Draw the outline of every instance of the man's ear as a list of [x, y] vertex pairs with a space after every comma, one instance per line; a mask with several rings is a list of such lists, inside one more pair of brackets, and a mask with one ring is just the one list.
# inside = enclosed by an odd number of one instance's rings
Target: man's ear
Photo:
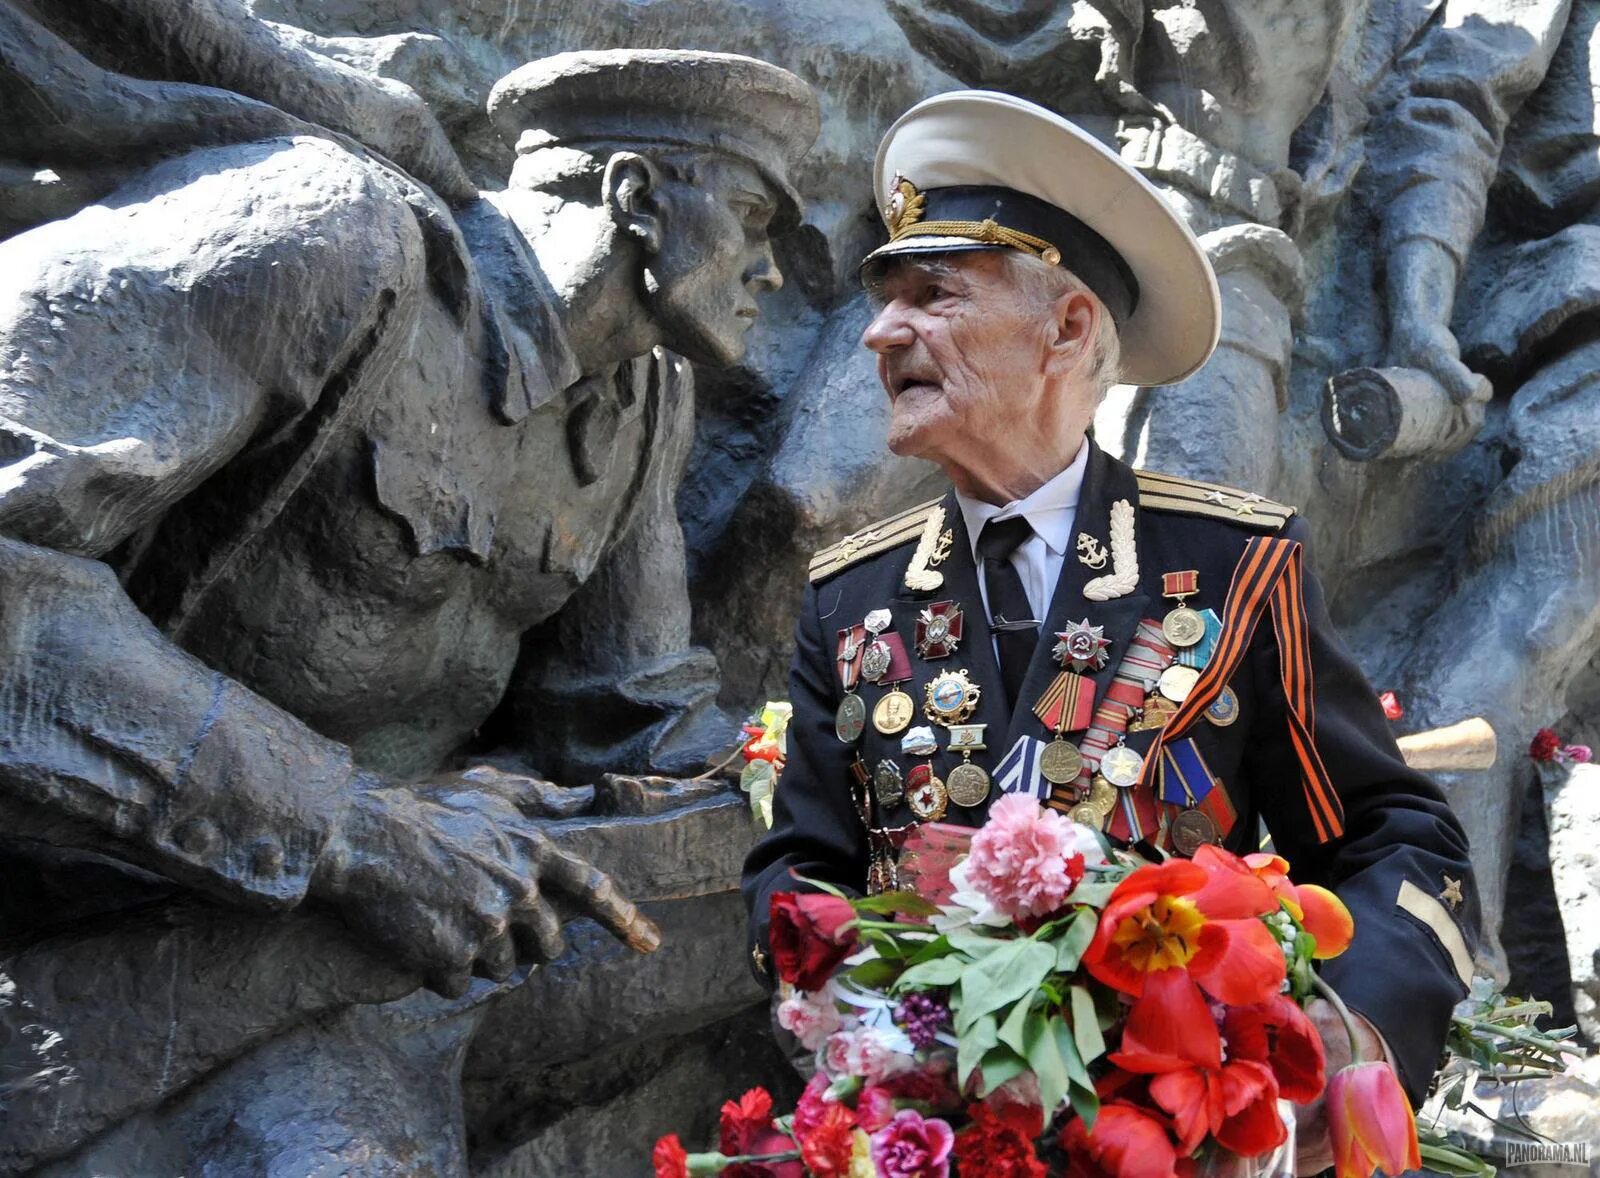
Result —
[[1104, 314], [1103, 308], [1097, 306], [1094, 298], [1081, 288], [1062, 294], [1055, 302], [1053, 320], [1056, 332], [1052, 347], [1060, 353], [1072, 353], [1074, 357], [1088, 354], [1095, 332], [1097, 314]]
[[636, 240], [650, 253], [659, 252], [663, 231], [662, 208], [658, 197], [661, 174], [656, 164], [647, 157], [633, 152], [616, 152], [607, 162], [603, 182], [604, 197], [607, 210], [614, 223], [623, 233]]

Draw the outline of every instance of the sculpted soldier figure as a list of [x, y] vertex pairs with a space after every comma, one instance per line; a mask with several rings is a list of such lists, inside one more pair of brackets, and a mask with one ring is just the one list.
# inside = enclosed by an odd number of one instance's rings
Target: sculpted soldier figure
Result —
[[[112, 1084], [116, 1061], [77, 1058], [77, 1085], [34, 1101], [25, 1092], [0, 1104], [0, 1167], [19, 1168], [58, 1156], [234, 1057], [235, 1095], [152, 1136], [175, 1172], [269, 1156], [296, 1174], [327, 1164], [370, 1172], [455, 1172], [460, 1140], [416, 1144], [433, 1122], [394, 1115], [411, 1098], [442, 1102], [445, 1138], [460, 1138], [448, 1095], [458, 1034], [433, 1049], [440, 1069], [335, 1107], [340, 1130], [296, 1136], [237, 1103], [278, 1099], [297, 1058], [274, 1038], [314, 1013], [426, 986], [446, 996], [560, 951], [563, 893], [640, 949], [654, 946], [655, 930], [592, 866], [552, 844], [531, 812], [571, 812], [558, 790], [510, 772], [449, 773], [499, 708], [499, 737], [552, 771], [589, 773], [611, 755], [666, 769], [697, 763], [723, 737], [710, 655], [688, 649], [682, 545], [672, 506], [693, 423], [688, 358], [720, 365], [739, 358], [759, 293], [780, 284], [768, 237], [799, 216], [788, 171], [817, 135], [816, 101], [794, 75], [746, 57], [656, 50], [562, 55], [512, 72], [494, 88], [490, 116], [518, 153], [510, 185], [452, 213], [427, 189], [391, 166], [323, 138], [288, 136], [187, 152], [149, 169], [98, 204], [0, 243], [0, 812], [8, 889], [4, 969], [42, 1020], [126, 1020], [122, 1049], [113, 1028], [80, 1026], [64, 1040], [138, 1058], [153, 1020], [175, 1020], [158, 1067]], [[59, 963], [148, 924], [151, 958], [119, 948], [118, 1002], [74, 1001]], [[281, 936], [328, 912], [391, 976], [365, 990], [335, 937], [286, 955]], [[397, 1027], [358, 1013], [295, 1032], [340, 1036], [356, 1066]], [[232, 1018], [177, 1034], [201, 991], [228, 994]], [[573, 724], [578, 744], [538, 740], [538, 728]], [[249, 1007], [251, 988], [288, 976], [265, 1007]], [[274, 1115], [315, 1119], [309, 1094]]]
[[[936, 461], [954, 486], [945, 496], [863, 529], [814, 555], [797, 630], [788, 764], [776, 795], [773, 828], [745, 863], [753, 962], [765, 978], [769, 899], [802, 877], [864, 891], [894, 885], [897, 848], [921, 822], [979, 825], [1000, 791], [1028, 794], [1148, 857], [1191, 854], [1207, 842], [1255, 852], [1264, 828], [1301, 878], [1335, 889], [1356, 920], [1350, 951], [1323, 964], [1323, 976], [1361, 1016], [1370, 1057], [1387, 1054], [1415, 1104], [1429, 1086], [1454, 1005], [1466, 992], [1478, 914], [1466, 838], [1437, 787], [1404, 764], [1373, 692], [1330, 623], [1319, 582], [1304, 569], [1307, 527], [1292, 508], [1224, 486], [1131, 469], [1086, 437], [1097, 403], [1111, 383], [1170, 384], [1199, 368], [1218, 340], [1218, 287], [1199, 244], [1158, 193], [1119, 157], [1072, 123], [1011, 95], [962, 90], [920, 102], [887, 132], [873, 178], [890, 236], [862, 267], [877, 313], [864, 335], [891, 404], [890, 448]], [[1333, 1163], [1320, 1108], [1304, 1109], [1299, 1169], [1309, 1174]], [[1348, 1055], [1348, 1039], [1327, 1008], [1312, 1007], [1334, 1068]]]

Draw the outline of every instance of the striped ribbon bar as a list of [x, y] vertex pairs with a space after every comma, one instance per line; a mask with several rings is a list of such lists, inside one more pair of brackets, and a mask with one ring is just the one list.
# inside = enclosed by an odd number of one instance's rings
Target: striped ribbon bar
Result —
[[1095, 683], [1087, 677], [1070, 671], [1062, 671], [1032, 708], [1048, 731], [1066, 733], [1086, 728], [1091, 724], [1094, 713]]
[[[1162, 749], [1184, 736], [1218, 697], [1243, 660], [1263, 614], [1270, 608], [1280, 654], [1281, 680], [1287, 704], [1289, 734], [1301, 769], [1304, 801], [1318, 841], [1323, 844], [1343, 834], [1343, 810], [1314, 742], [1314, 705], [1308, 621], [1303, 596], [1303, 553], [1300, 543], [1284, 538], [1260, 536], [1251, 538], [1235, 571], [1224, 608], [1223, 631], [1215, 653], [1177, 712], [1158, 735], [1147, 756], [1139, 789], [1143, 791], [1162, 760]], [[1229, 827], [1218, 826], [1224, 837]]]

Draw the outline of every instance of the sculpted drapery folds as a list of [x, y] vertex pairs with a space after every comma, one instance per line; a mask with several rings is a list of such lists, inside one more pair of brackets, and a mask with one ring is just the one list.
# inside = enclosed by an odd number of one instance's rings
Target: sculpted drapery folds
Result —
[[[87, 1066], [44, 1116], [26, 1093], [6, 1103], [6, 1166], [55, 1156], [318, 1010], [397, 996], [423, 982], [445, 996], [561, 951], [559, 893], [644, 949], [656, 932], [595, 868], [549, 841], [536, 814], [573, 811], [575, 801], [515, 772], [452, 773], [498, 707], [498, 763], [572, 773], [700, 765], [729, 730], [713, 706], [715, 663], [689, 646], [682, 543], [672, 507], [694, 420], [686, 356], [717, 365], [739, 358], [758, 294], [779, 284], [767, 237], [798, 219], [786, 171], [816, 136], [816, 103], [798, 78], [748, 57], [667, 52], [565, 55], [508, 74], [491, 97], [491, 117], [519, 154], [508, 190], [444, 200], [394, 165], [278, 112], [241, 102], [272, 136], [161, 133], [103, 201], [0, 242], [0, 644], [7, 732], [0, 773], [10, 893], [7, 973], [45, 1002], [45, 1019], [124, 1019], [128, 1069], [141, 1061], [140, 1000], [170, 1004], [201, 1038], [134, 1086], [112, 1068]], [[45, 998], [74, 945], [105, 933], [75, 916], [165, 905], [194, 916], [212, 948], [174, 933], [162, 984], [133, 980], [132, 1006]], [[323, 956], [339, 980], [269, 996], [239, 1024], [216, 1016], [216, 991], [262, 968], [274, 930], [307, 925], [298, 953]], [[449, 1079], [427, 1097], [443, 1109], [444, 1140], [411, 1140], [394, 1110], [344, 1126], [351, 1149], [411, 1151], [412, 1172], [458, 1169], [462, 1147]], [[98, 70], [71, 44], [7, 8], [10, 75], [71, 83]], [[195, 98], [198, 89], [118, 81], [147, 123], [152, 102]], [[184, 1169], [210, 1155], [175, 1113], [166, 1139]], [[432, 1047], [447, 1079], [470, 1021]], [[379, 1018], [360, 1050], [379, 1055], [401, 1032]], [[562, 709], [582, 707], [595, 723], [561, 740]], [[270, 1090], [274, 1048], [249, 1057]], [[82, 1048], [106, 1037], [87, 1025], [72, 1040]], [[252, 924], [291, 911], [301, 924]]]

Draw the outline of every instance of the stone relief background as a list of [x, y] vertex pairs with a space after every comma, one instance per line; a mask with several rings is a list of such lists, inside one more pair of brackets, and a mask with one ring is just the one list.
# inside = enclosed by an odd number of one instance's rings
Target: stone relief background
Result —
[[[1139, 464], [1246, 486], [1300, 507], [1316, 528], [1315, 566], [1372, 682], [1401, 694], [1406, 733], [1484, 714], [1501, 734], [1496, 767], [1443, 778], [1473, 837], [1488, 913], [1505, 921], [1485, 962], [1600, 1037], [1593, 842], [1600, 768], [1537, 769], [1524, 754], [1534, 729], [1550, 724], [1570, 740], [1600, 745], [1600, 506], [1595, 469], [1600, 457], [1600, 233], [1599, 0], [1371, 0], [1053, 3], [1048, 0], [592, 0], [579, 4], [421, 0], [250, 0], [252, 12], [309, 53], [410, 86], [449, 137], [389, 119], [357, 137], [392, 156], [401, 145], [437, 191], [501, 185], [512, 159], [484, 112], [493, 81], [522, 62], [572, 48], [695, 47], [749, 54], [793, 70], [818, 91], [823, 133], [795, 179], [807, 203], [805, 225], [774, 244], [787, 282], [764, 300], [748, 357], [735, 370], [698, 369], [696, 438], [678, 503], [688, 546], [696, 636], [719, 657], [724, 707], [738, 713], [782, 695], [792, 614], [809, 552], [855, 527], [936, 493], [937, 471], [884, 455], [881, 391], [857, 338], [868, 317], [853, 267], [880, 232], [869, 189], [871, 155], [890, 120], [927, 93], [969, 85], [1010, 89], [1075, 117], [1144, 159], [1211, 248], [1225, 287], [1225, 348], [1181, 388], [1114, 393], [1096, 423], [1101, 443]], [[765, 1018], [743, 966], [742, 912], [731, 889], [744, 836], [737, 803], [696, 825], [627, 844], [598, 828], [578, 838], [583, 850], [658, 907], [667, 948], [639, 963], [598, 934], [573, 933], [573, 952], [492, 1008], [461, 1066], [474, 1168], [499, 1175], [613, 1172], [606, 1151], [710, 1114], [706, 1094], [771, 1071], [773, 1056], [736, 1047]], [[1417, 367], [1437, 336], [1408, 339], [1395, 251], [1420, 236], [1463, 262], [1457, 299], [1442, 306], [1469, 367], [1493, 381], [1492, 399], [1463, 409], [1451, 446], [1359, 464], [1341, 456], [1323, 426], [1328, 379], [1365, 366]], [[382, 978], [373, 997], [404, 994], [405, 985]], [[1143, 127], [1177, 127], [1162, 146]]]

